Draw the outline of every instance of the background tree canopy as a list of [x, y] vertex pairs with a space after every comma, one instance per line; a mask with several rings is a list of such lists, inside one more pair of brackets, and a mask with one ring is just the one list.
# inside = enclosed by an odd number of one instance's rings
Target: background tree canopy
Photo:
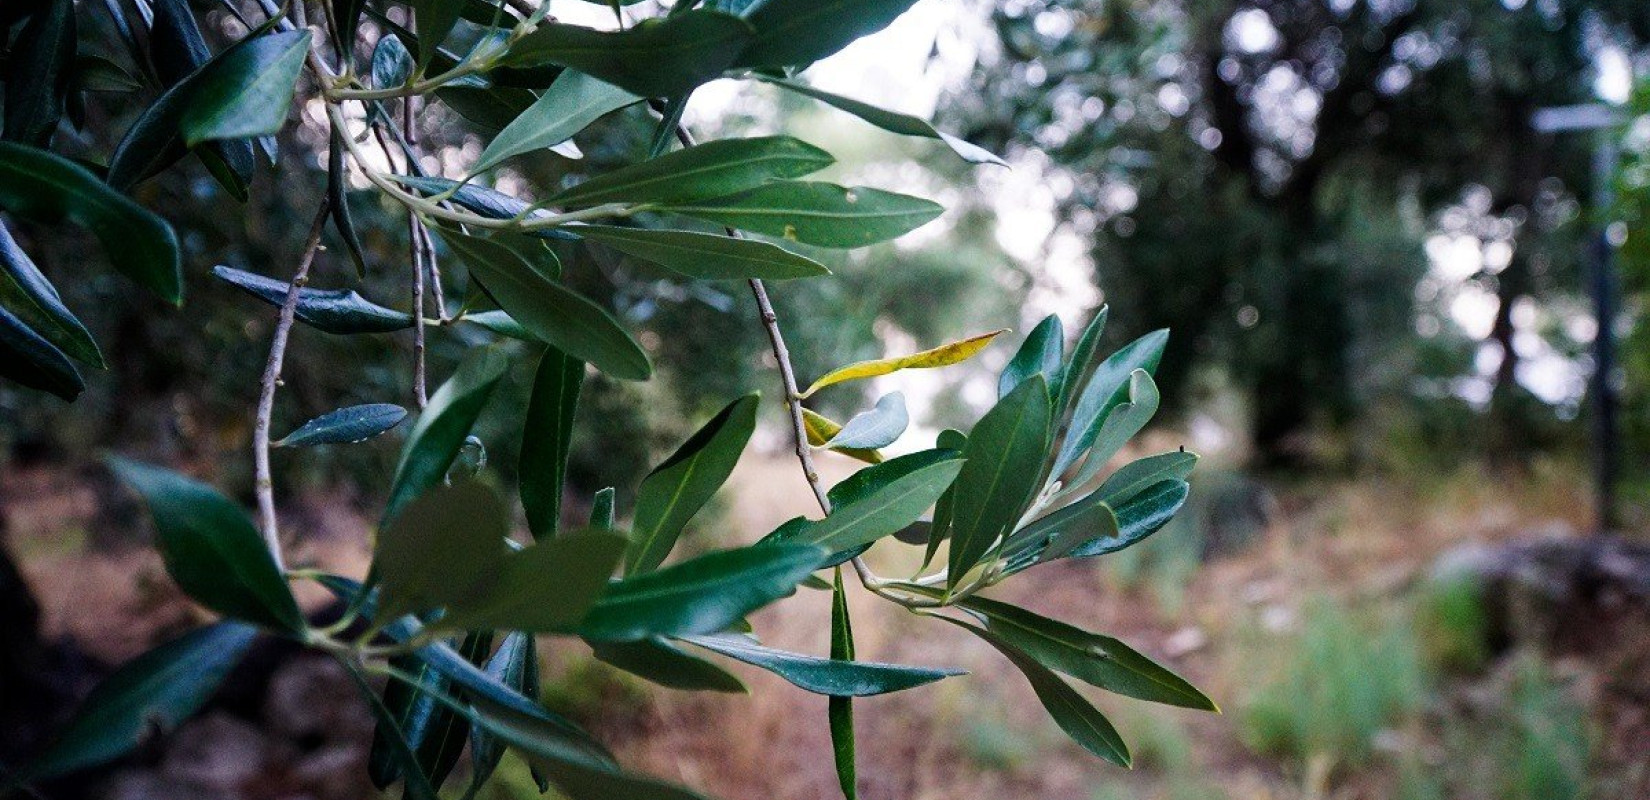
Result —
[[[1641, 62], [1650, 32], [1650, 9], [1635, 2], [1417, 2], [1007, 3], [990, 12], [1001, 42], [949, 110], [965, 134], [1000, 150], [1041, 154], [1024, 162], [1058, 177], [1058, 214], [1091, 244], [1099, 285], [1135, 329], [1174, 328], [1164, 385], [1179, 388], [1202, 370], [1231, 383], [1247, 401], [1250, 432], [1262, 463], [1297, 463], [1325, 446], [1311, 437], [1406, 405], [1422, 379], [1444, 386], [1466, 376], [1486, 379], [1472, 399], [1493, 405], [1491, 451], [1531, 446], [1528, 426], [1552, 417], [1521, 385], [1519, 330], [1552, 340], [1545, 348], [1572, 353], [1579, 344], [1545, 321], [1580, 292], [1577, 260], [1587, 225], [1576, 200], [1590, 191], [1588, 137], [1538, 135], [1529, 122], [1536, 108], [1589, 101], [1601, 48]], [[1423, 247], [1440, 234], [1473, 236], [1484, 254], [1463, 275], [1495, 308], [1485, 347], [1438, 321], [1440, 290]], [[1532, 303], [1538, 320], [1515, 320], [1520, 303]], [[1203, 394], [1170, 392], [1193, 405]]]

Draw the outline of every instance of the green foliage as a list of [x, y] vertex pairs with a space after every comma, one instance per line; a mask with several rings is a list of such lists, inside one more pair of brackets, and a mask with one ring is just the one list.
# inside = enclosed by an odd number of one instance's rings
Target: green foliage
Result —
[[644, 479], [638, 491], [633, 535], [625, 562], [626, 574], [635, 574], [655, 570], [670, 553], [684, 528], [729, 477], [754, 430], [759, 395], [752, 394], [735, 401], [720, 412]]
[[537, 540], [554, 535], [560, 525], [562, 496], [566, 480], [567, 461], [571, 450], [574, 418], [584, 378], [585, 364], [552, 347], [547, 347], [538, 364], [524, 423], [518, 479], [521, 500], [530, 530]]
[[397, 466], [382, 519], [392, 520], [402, 507], [442, 480], [507, 366], [503, 353], [495, 349], [486, 349], [477, 353], [463, 364], [458, 371], [431, 396], [427, 405], [414, 423]]
[[29, 778], [46, 778], [106, 763], [134, 749], [143, 737], [155, 730], [171, 731], [203, 705], [255, 639], [256, 628], [234, 622], [224, 622], [199, 629], [158, 647], [132, 660], [104, 681], [84, 701], [73, 719], [57, 734], [52, 745], [27, 769]]
[[[295, 313], [297, 319], [312, 327], [331, 334], [348, 335], [367, 333], [387, 333], [411, 328], [414, 324], [411, 315], [371, 303], [354, 290], [329, 290], [304, 287], [299, 289]], [[284, 304], [289, 288], [284, 282], [221, 265], [214, 268], [213, 275], [272, 306], [279, 307]]]
[[569, 70], [563, 72], [538, 99], [495, 136], [472, 169], [477, 172], [486, 170], [513, 156], [542, 148], [549, 148], [563, 143], [601, 117], [633, 103], [640, 102], [641, 98], [579, 72]]
[[[857, 800], [857, 773], [852, 698], [833, 695], [828, 702], [828, 720], [833, 748], [834, 763], [838, 777], [839, 786], [846, 800]], [[856, 656], [850, 618], [842, 577], [842, 569], [839, 565], [834, 572], [832, 604], [830, 657], [833, 661], [852, 662]]]
[[397, 426], [407, 415], [405, 408], [392, 404], [367, 404], [342, 408], [310, 420], [272, 445], [292, 447], [359, 442], [381, 434]]
[[165, 561], [168, 574], [191, 598], [226, 616], [292, 634], [301, 633], [305, 626], [295, 601], [263, 538], [237, 506], [208, 486], [168, 470], [120, 458], [112, 458], [109, 467], [146, 500], [156, 527], [156, 546]]
[[[1098, 287], [1135, 332], [1162, 325], [1176, 331], [1159, 382], [1169, 396], [1192, 401], [1191, 383], [1213, 373], [1231, 381], [1264, 464], [1292, 464], [1334, 456], [1311, 449], [1317, 434], [1363, 435], [1390, 422], [1384, 413], [1400, 402], [1424, 415], [1452, 413], [1458, 399], [1416, 390], [1415, 376], [1441, 351], [1453, 361], [1437, 385], [1465, 377], [1497, 379], [1495, 424], [1516, 445], [1527, 421], [1555, 416], [1544, 403], [1518, 404], [1517, 369], [1477, 370], [1471, 356], [1481, 346], [1499, 346], [1521, 367], [1505, 314], [1533, 303], [1542, 314], [1571, 314], [1589, 192], [1588, 158], [1596, 139], [1580, 132], [1554, 136], [1536, 131], [1530, 117], [1539, 108], [1597, 101], [1595, 25], [1612, 31], [1611, 45], [1640, 58], [1650, 38], [1643, 4], [1624, 0], [1579, 0], [1545, 5], [1425, 0], [1393, 6], [1355, 3], [1328, 8], [1315, 0], [1126, 3], [1037, 0], [991, 7], [991, 24], [1001, 43], [951, 98], [942, 123], [1071, 189], [1057, 201], [1057, 216], [1088, 242]], [[1512, 248], [1511, 259], [1465, 279], [1468, 289], [1492, 295], [1503, 323], [1489, 338], [1454, 330], [1437, 287], [1452, 280], [1430, 270], [1423, 244], [1432, 236], [1458, 232]], [[1519, 325], [1517, 333], [1571, 354], [1577, 343], [1556, 326]], [[1450, 228], [1464, 212], [1475, 229]]]
[[1314, 758], [1328, 759], [1331, 765], [1357, 765], [1370, 757], [1376, 734], [1419, 710], [1428, 687], [1419, 644], [1407, 623], [1358, 615], [1328, 598], [1319, 597], [1306, 605], [1299, 620], [1299, 630], [1278, 638], [1258, 633], [1245, 672], [1256, 676], [1238, 714], [1248, 741], [1257, 751], [1291, 757], [1303, 764]]
[[276, 133], [283, 126], [299, 74], [310, 45], [310, 33], [294, 31], [253, 38], [245, 47], [233, 49], [208, 72], [203, 73], [179, 122], [188, 147], [208, 140], [243, 139]]
[[1472, 671], [1481, 668], [1489, 659], [1490, 619], [1488, 611], [1484, 606], [1483, 587], [1477, 580], [1465, 575], [1433, 577], [1422, 586], [1417, 601], [1416, 624], [1428, 660], [1436, 666], [1451, 670]]
[[[902, 394], [890, 393], [840, 427], [801, 402], [820, 388], [898, 371], [949, 366], [978, 354], [1001, 330], [898, 357], [824, 366], [808, 392], [799, 392], [765, 280], [821, 278], [833, 272], [794, 246], [850, 249], [894, 239], [939, 216], [936, 203], [883, 189], [797, 181], [834, 163], [830, 153], [790, 135], [718, 140], [671, 150], [690, 91], [713, 78], [769, 80], [901, 134], [941, 139], [973, 162], [995, 157], [918, 120], [784, 80], [902, 14], [909, 0], [685, 4], [618, 30], [586, 29], [483, 1], [414, 0], [409, 28], [354, 0], [333, 3], [301, 30], [280, 9], [214, 52], [186, 1], [157, 0], [142, 18], [106, 9], [144, 74], [138, 95], [91, 119], [133, 120], [121, 132], [95, 130], [61, 149], [56, 129], [83, 110], [85, 86], [124, 86], [120, 72], [78, 53], [84, 7], [52, 0], [31, 9], [5, 64], [6, 142], [0, 142], [0, 209], [34, 224], [73, 220], [91, 229], [117, 268], [172, 303], [183, 297], [178, 235], [141, 204], [165, 208], [191, 234], [210, 217], [262, 220], [258, 207], [235, 213], [167, 201], [165, 175], [192, 153], [230, 197], [247, 202], [262, 158], [298, 149], [290, 179], [321, 206], [290, 280], [220, 265], [212, 274], [262, 303], [230, 305], [199, 327], [246, 337], [276, 317], [256, 414], [252, 485], [261, 526], [214, 489], [171, 472], [116, 458], [113, 469], [147, 499], [169, 576], [191, 599], [231, 619], [142, 656], [101, 687], [31, 774], [51, 776], [118, 757], [153, 723], [168, 729], [202, 703], [260, 628], [335, 658], [349, 670], [378, 723], [367, 771], [377, 786], [432, 800], [462, 771], [474, 796], [512, 753], [529, 764], [539, 789], [575, 800], [697, 798], [691, 791], [625, 770], [593, 736], [539, 704], [538, 645], [583, 640], [603, 663], [672, 689], [744, 692], [740, 679], [703, 653], [768, 670], [804, 690], [826, 695], [840, 790], [856, 795], [852, 698], [908, 690], [961, 674], [957, 669], [858, 660], [840, 565], [851, 561], [862, 588], [913, 613], [939, 617], [988, 641], [1026, 675], [1053, 720], [1087, 750], [1122, 765], [1130, 759], [1118, 732], [1058, 671], [1121, 694], [1207, 710], [1214, 704], [1190, 685], [1116, 640], [980, 597], [976, 593], [1040, 562], [1121, 550], [1160, 528], [1183, 501], [1190, 456], [1150, 459], [1077, 496], [1156, 409], [1155, 353], [1115, 355], [1088, 378], [1099, 329], [1091, 326], [1068, 364], [1059, 320], [1045, 319], [1003, 376], [1003, 398], [967, 433], [948, 431], [934, 448], [883, 460], [911, 424]], [[676, 401], [672, 389], [614, 388], [653, 376], [653, 353], [672, 354], [608, 277], [630, 261], [674, 274], [684, 290], [725, 302], [712, 280], [748, 280], [781, 371], [797, 454], [825, 515], [795, 519], [758, 541], [667, 561], [681, 538], [733, 472], [757, 426], [759, 394], [734, 399], [638, 482], [626, 516], [612, 487], [592, 498], [589, 526], [567, 530], [562, 522], [577, 451], [595, 447], [602, 462], [651, 447], [607, 431], [581, 442], [579, 420], [612, 425], [612, 396]], [[408, 382], [345, 359], [297, 357], [299, 348], [400, 347], [410, 331], [413, 423], [405, 430], [363, 580], [283, 567], [270, 447], [297, 464], [395, 430], [409, 412], [394, 402]], [[86, 385], [73, 364], [105, 365], [94, 337], [6, 227], [0, 241], [0, 342], [6, 379], [72, 398]], [[820, 578], [835, 566], [828, 657], [764, 646], [747, 619]], [[492, 139], [461, 180], [427, 170], [410, 114], [394, 113], [405, 96], [425, 113], [459, 115]], [[874, 545], [938, 548], [950, 540], [949, 570], [899, 581], [875, 575], [858, 556]], [[326, 405], [282, 423], [286, 438], [269, 442], [286, 377], [339, 372]], [[319, 581], [348, 607], [340, 625], [310, 628], [288, 582]], [[871, 464], [824, 492], [809, 446], [857, 455]], [[294, 101], [327, 116], [326, 152], [287, 120]], [[327, 276], [317, 258], [329, 221], [355, 272]], [[646, 117], [652, 153], [636, 159], [610, 118]], [[538, 174], [535, 168], [576, 136], [593, 165]], [[529, 184], [520, 196], [474, 182], [510, 158]], [[831, 295], [807, 288], [778, 308], [815, 314]], [[1057, 448], [1069, 397], [1081, 393], [1081, 426]], [[659, 225], [680, 217], [727, 226], [727, 236]], [[284, 263], [251, 245], [227, 263]], [[394, 298], [411, 282], [415, 300], [404, 311], [367, 298]], [[350, 202], [350, 180], [365, 179], [374, 203]], [[517, 542], [515, 495], [534, 541]], [[382, 259], [382, 237], [407, 255]], [[448, 375], [426, 398], [428, 373]], [[926, 290], [931, 272], [905, 276]], [[371, 65], [353, 63], [372, 44]]]
[[664, 231], [589, 225], [577, 229], [582, 236], [612, 249], [657, 265], [686, 277], [704, 279], [751, 279], [778, 280], [829, 275], [829, 270], [811, 259], [767, 243], [685, 231]]
[[181, 258], [175, 233], [162, 219], [110, 188], [85, 168], [49, 152], [0, 141], [0, 209], [50, 225], [68, 219], [88, 229], [98, 238], [113, 266], [171, 303], [182, 302]]
[[442, 232], [442, 238], [470, 270], [471, 275], [496, 302], [535, 337], [620, 379], [645, 380], [651, 373], [651, 363], [634, 339], [600, 306], [556, 282], [528, 262], [521, 254], [498, 241], [454, 232]]
[[1042, 375], [1033, 375], [1004, 398], [973, 427], [963, 451], [964, 467], [957, 478], [957, 489], [951, 503], [951, 543], [947, 584], [953, 588], [1004, 538], [1010, 535], [1039, 488], [1051, 423], [1047, 385]]
[[937, 218], [944, 209], [928, 200], [866, 187], [847, 188], [823, 182], [773, 181], [742, 193], [690, 204], [670, 204], [664, 210], [748, 231], [822, 247], [850, 248], [861, 247], [896, 238]]
[[839, 698], [870, 696], [910, 689], [963, 673], [959, 670], [926, 668], [884, 663], [856, 661], [849, 655], [841, 655], [844, 651], [838, 630], [832, 635], [839, 638], [829, 659], [770, 648], [759, 644], [746, 635], [734, 633], [689, 637], [687, 641], [711, 651], [770, 671], [806, 691]]

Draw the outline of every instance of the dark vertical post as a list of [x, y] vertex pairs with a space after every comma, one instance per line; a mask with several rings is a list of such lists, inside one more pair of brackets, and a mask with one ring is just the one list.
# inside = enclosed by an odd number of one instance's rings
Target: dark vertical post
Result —
[[1619, 157], [1618, 147], [1607, 128], [1599, 134], [1600, 141], [1594, 152], [1594, 206], [1598, 222], [1590, 257], [1591, 285], [1597, 329], [1594, 345], [1595, 362], [1591, 390], [1593, 399], [1598, 532], [1609, 533], [1618, 530], [1619, 525], [1615, 495], [1618, 467], [1618, 408], [1615, 322], [1618, 316], [1618, 282], [1613, 265], [1614, 245], [1608, 221], [1604, 216], [1613, 204], [1614, 175]]
[[1537, 131], [1550, 134], [1590, 130], [1598, 137], [1593, 156], [1592, 210], [1597, 228], [1588, 256], [1588, 281], [1597, 327], [1593, 348], [1594, 368], [1588, 393], [1592, 402], [1593, 453], [1597, 504], [1597, 533], [1610, 533], [1619, 529], [1615, 490], [1617, 481], [1619, 444], [1615, 321], [1618, 315], [1618, 282], [1613, 265], [1614, 245], [1606, 215], [1614, 203], [1614, 177], [1619, 158], [1616, 128], [1623, 122], [1620, 109], [1597, 103], [1537, 109], [1530, 122]]

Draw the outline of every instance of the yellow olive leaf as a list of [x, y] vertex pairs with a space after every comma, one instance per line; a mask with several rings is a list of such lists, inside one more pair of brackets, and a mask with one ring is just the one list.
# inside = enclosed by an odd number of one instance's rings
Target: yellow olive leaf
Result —
[[907, 369], [925, 369], [947, 366], [967, 360], [985, 348], [996, 337], [1009, 329], [1000, 329], [905, 356], [858, 362], [832, 371], [815, 381], [801, 396], [808, 397], [824, 387], [838, 383], [884, 375]]
[[[815, 447], [822, 446], [841, 431], [842, 425], [805, 407], [802, 411], [809, 444]], [[834, 451], [871, 464], [881, 463], [884, 459], [878, 450], [850, 448], [829, 448]]]

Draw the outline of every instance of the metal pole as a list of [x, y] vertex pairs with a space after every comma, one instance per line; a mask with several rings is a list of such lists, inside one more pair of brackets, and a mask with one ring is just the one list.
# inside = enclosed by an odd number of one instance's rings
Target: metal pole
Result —
[[1592, 408], [1593, 451], [1597, 513], [1597, 533], [1606, 534], [1620, 530], [1615, 490], [1618, 476], [1619, 442], [1615, 320], [1618, 316], [1619, 283], [1612, 263], [1615, 246], [1610, 240], [1610, 228], [1605, 216], [1614, 203], [1614, 175], [1620, 157], [1616, 128], [1623, 120], [1621, 109], [1598, 103], [1539, 108], [1530, 120], [1537, 131], [1550, 134], [1578, 131], [1593, 131], [1598, 140], [1593, 153], [1593, 210], [1598, 226], [1588, 251], [1588, 281], [1597, 328], [1593, 345], [1594, 366], [1589, 389]]
[[1620, 153], [1614, 138], [1607, 130], [1599, 134], [1599, 143], [1594, 152], [1594, 207], [1600, 219], [1591, 250], [1591, 280], [1597, 331], [1594, 344], [1595, 361], [1591, 391], [1593, 396], [1598, 533], [1605, 534], [1620, 530], [1615, 491], [1617, 481], [1619, 437], [1615, 322], [1618, 316], [1618, 283], [1613, 264], [1614, 245], [1610, 240], [1609, 224], [1603, 216], [1614, 203], [1613, 180]]

